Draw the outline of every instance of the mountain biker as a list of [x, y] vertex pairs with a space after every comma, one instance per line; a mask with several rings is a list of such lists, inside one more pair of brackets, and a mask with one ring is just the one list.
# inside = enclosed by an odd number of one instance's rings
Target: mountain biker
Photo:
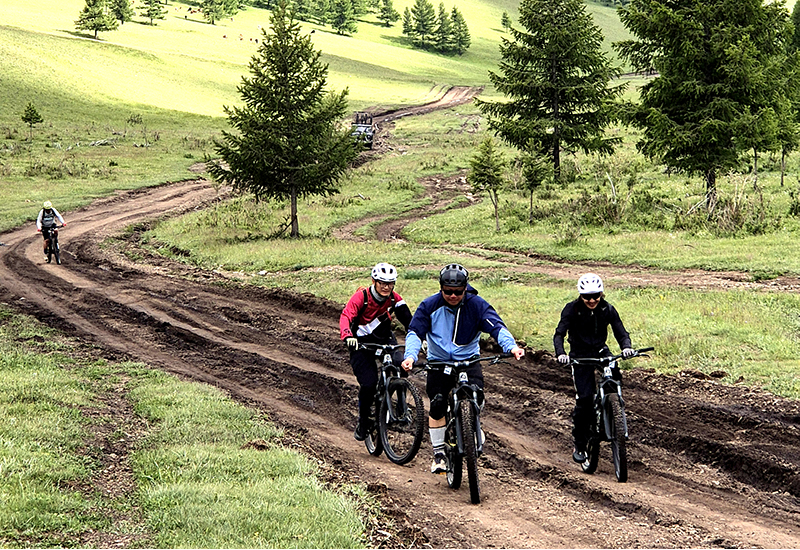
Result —
[[370, 414], [370, 409], [375, 397], [378, 381], [378, 369], [375, 355], [372, 351], [360, 348], [360, 343], [389, 344], [398, 343], [391, 328], [392, 312], [407, 330], [412, 317], [409, 307], [400, 295], [394, 291], [397, 275], [396, 267], [382, 262], [375, 265], [371, 273], [372, 283], [369, 288], [360, 288], [354, 293], [345, 306], [340, 316], [340, 335], [350, 353], [350, 363], [359, 384], [358, 406], [359, 410], [359, 420], [354, 432], [354, 438], [359, 441], [363, 441], [371, 429], [373, 421]]
[[[520, 348], [496, 311], [469, 283], [468, 271], [460, 264], [450, 264], [441, 269], [439, 279], [440, 291], [424, 300], [416, 310], [408, 330], [402, 367], [407, 371], [411, 369], [422, 346], [422, 341], [427, 341], [427, 360], [457, 361], [470, 359], [480, 355], [480, 333], [485, 332], [492, 336], [502, 348], [504, 352], [511, 353], [519, 360], [524, 356], [524, 350]], [[431, 468], [431, 473], [445, 473], [447, 468], [444, 450], [447, 396], [456, 383], [452, 376], [433, 370], [428, 372], [426, 391], [430, 400], [429, 433], [435, 456]], [[484, 383], [482, 369], [479, 363], [467, 371], [469, 381], [482, 388]]]
[[[579, 278], [577, 285], [579, 297], [567, 304], [563, 309], [553, 339], [557, 362], [569, 365], [571, 358], [598, 358], [612, 355], [606, 343], [609, 325], [624, 355], [628, 357], [634, 354], [629, 333], [626, 330], [616, 309], [605, 300], [603, 280], [595, 273], [586, 273]], [[586, 449], [590, 434], [592, 420], [594, 396], [596, 391], [595, 369], [593, 365], [572, 365], [572, 372], [576, 396], [576, 403], [572, 414], [574, 447], [573, 460], [582, 464], [586, 459]], [[570, 345], [569, 355], [565, 353], [564, 342], [566, 336]], [[618, 368], [615, 377], [619, 377]]]
[[43, 202], [43, 207], [38, 214], [36, 222], [37, 232], [42, 232], [44, 240], [43, 249], [46, 258], [47, 255], [47, 250], [49, 243], [50, 232], [49, 230], [54, 228], [58, 225], [56, 219], [62, 226], [66, 226], [66, 223], [61, 215], [52, 205], [51, 201], [48, 200]]

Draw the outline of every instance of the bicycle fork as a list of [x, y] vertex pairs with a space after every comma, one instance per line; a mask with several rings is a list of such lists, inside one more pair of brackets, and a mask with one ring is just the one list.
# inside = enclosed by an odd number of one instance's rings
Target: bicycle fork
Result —
[[[606, 384], [602, 384], [599, 389], [599, 406], [603, 409], [597, 411], [598, 416], [603, 419], [603, 428], [606, 441], [610, 441], [613, 437], [614, 431], [614, 420], [612, 416], [606, 412], [608, 408], [607, 394], [605, 388]], [[613, 383], [614, 389], [618, 397], [620, 408], [620, 412], [624, 429], [624, 437], [627, 441], [629, 435], [624, 401], [619, 384]]]

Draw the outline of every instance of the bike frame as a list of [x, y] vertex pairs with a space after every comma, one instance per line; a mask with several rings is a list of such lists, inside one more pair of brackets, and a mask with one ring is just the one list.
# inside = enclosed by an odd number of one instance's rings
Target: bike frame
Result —
[[374, 351], [377, 358], [382, 356], [379, 382], [376, 393], [376, 415], [379, 408], [380, 401], [385, 401], [391, 416], [391, 421], [397, 421], [396, 411], [391, 407], [390, 398], [385, 391], [392, 379], [401, 377], [400, 369], [394, 364], [391, 352], [395, 349], [403, 346], [395, 345], [389, 345], [392, 347], [388, 351], [384, 345]]

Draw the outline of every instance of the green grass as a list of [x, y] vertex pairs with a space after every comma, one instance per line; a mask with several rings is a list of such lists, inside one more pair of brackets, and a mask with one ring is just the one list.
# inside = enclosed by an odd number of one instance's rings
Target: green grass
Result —
[[[137, 364], [112, 364], [74, 354], [74, 343], [30, 319], [1, 308], [0, 313], [0, 539], [0, 547], [72, 547], [82, 545], [81, 541], [105, 533], [106, 540], [132, 540], [135, 546], [154, 547], [230, 548], [363, 547], [363, 529], [357, 492], [347, 489], [351, 496], [326, 490], [318, 480], [316, 465], [304, 457], [281, 446], [279, 432], [251, 409], [234, 403], [220, 391], [205, 385], [185, 382]], [[136, 485], [135, 494], [113, 496], [95, 489], [95, 480], [101, 477], [102, 435], [107, 428], [97, 423], [115, 422], [117, 428], [107, 438], [127, 438], [133, 454], [116, 460], [130, 460]], [[109, 418], [103, 404], [112, 395], [129, 403], [136, 418]], [[144, 434], [130, 428], [131, 423], [147, 427]], [[259, 449], [242, 447], [251, 441], [260, 441]]]

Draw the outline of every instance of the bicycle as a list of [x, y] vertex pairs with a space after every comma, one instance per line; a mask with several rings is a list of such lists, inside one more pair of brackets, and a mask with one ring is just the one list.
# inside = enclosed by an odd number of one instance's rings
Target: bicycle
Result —
[[463, 475], [463, 462], [466, 460], [471, 502], [475, 504], [480, 503], [480, 489], [477, 460], [482, 454], [484, 440], [480, 417], [485, 401], [483, 389], [469, 382], [467, 369], [486, 360], [490, 366], [501, 362], [503, 358], [511, 357], [511, 353], [491, 356], [479, 357], [463, 361], [428, 361], [426, 369], [438, 370], [447, 375], [451, 374], [456, 380], [456, 385], [449, 392], [447, 401], [448, 405], [445, 414], [445, 452], [447, 464], [446, 474], [448, 486], [455, 490], [460, 488]]
[[424, 403], [417, 387], [401, 375], [401, 368], [393, 362], [393, 352], [405, 346], [393, 344], [380, 344], [362, 343], [359, 347], [375, 351], [375, 356], [381, 358], [374, 408], [376, 421], [369, 428], [365, 442], [368, 452], [374, 456], [379, 456], [384, 452], [389, 460], [399, 465], [403, 465], [413, 460], [421, 447], [425, 424], [425, 414]]
[[625, 358], [622, 354], [600, 358], [576, 358], [571, 360], [572, 365], [593, 365], [601, 375], [594, 401], [594, 417], [587, 446], [586, 460], [580, 464], [583, 471], [588, 474], [595, 473], [599, 463], [600, 443], [605, 441], [610, 442], [616, 480], [621, 483], [626, 482], [628, 477], [626, 442], [629, 438], [625, 405], [622, 395], [621, 373], [619, 370], [618, 361], [640, 356], [647, 356], [644, 352], [653, 351], [653, 346], [635, 350], [633, 355]]
[[48, 243], [45, 253], [47, 263], [51, 263], [52, 256], [55, 256], [56, 264], [61, 265], [60, 254], [60, 247], [58, 241], [58, 229], [64, 227], [62, 224], [48, 228], [42, 228], [42, 232], [44, 233]]

